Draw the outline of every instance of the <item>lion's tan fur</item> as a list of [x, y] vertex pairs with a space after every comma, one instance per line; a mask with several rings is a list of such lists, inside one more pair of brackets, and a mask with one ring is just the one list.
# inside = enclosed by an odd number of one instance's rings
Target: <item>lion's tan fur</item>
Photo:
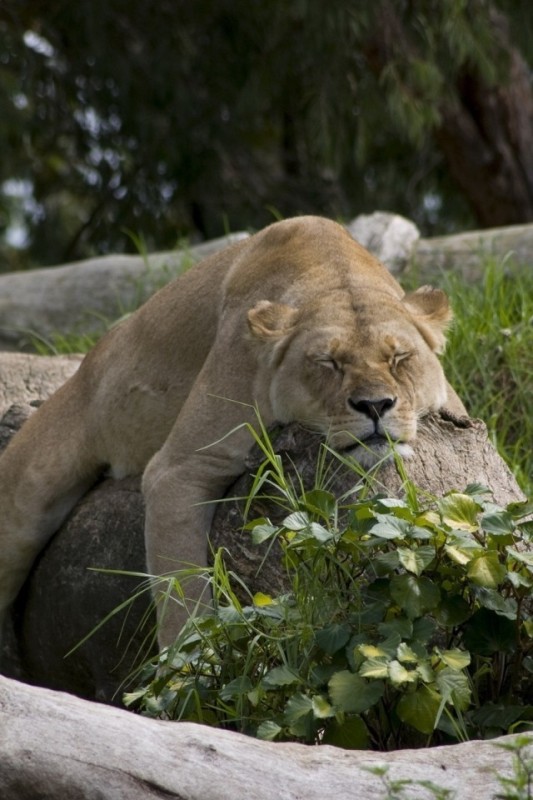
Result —
[[[447, 384], [436, 354], [441, 351], [450, 314], [444, 293], [426, 288], [407, 296], [386, 269], [334, 222], [315, 217], [301, 217], [278, 223], [206, 260], [158, 292], [134, 314], [111, 330], [85, 359], [77, 373], [31, 417], [0, 458], [0, 610], [14, 599], [37, 553], [78, 499], [104, 470], [118, 477], [144, 472], [143, 489], [146, 501], [146, 544], [149, 571], [160, 575], [185, 563], [204, 564], [214, 500], [221, 496], [231, 479], [242, 472], [252, 438], [243, 423], [254, 424], [254, 407], [258, 408], [264, 423], [299, 421], [324, 433], [336, 447], [347, 447], [376, 434], [407, 442], [415, 437], [417, 420], [423, 413], [451, 405], [454, 413], [464, 413], [463, 406]], [[160, 643], [171, 641], [184, 617], [175, 603], [161, 625]], [[374, 436], [368, 447], [382, 451]]]

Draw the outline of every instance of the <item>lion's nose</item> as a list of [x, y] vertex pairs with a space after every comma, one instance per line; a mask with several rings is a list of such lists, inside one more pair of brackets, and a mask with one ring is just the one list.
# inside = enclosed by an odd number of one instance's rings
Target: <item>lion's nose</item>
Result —
[[373, 400], [363, 399], [359, 399], [356, 397], [350, 397], [348, 401], [350, 406], [355, 410], [376, 421], [380, 418], [396, 404], [396, 398], [385, 398]]

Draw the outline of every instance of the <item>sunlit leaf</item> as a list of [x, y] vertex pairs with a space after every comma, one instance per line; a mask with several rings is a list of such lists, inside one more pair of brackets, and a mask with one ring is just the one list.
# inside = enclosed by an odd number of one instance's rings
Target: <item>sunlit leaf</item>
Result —
[[379, 538], [390, 539], [403, 539], [407, 537], [411, 528], [411, 524], [407, 521], [393, 516], [377, 514], [376, 517], [378, 521], [371, 529], [371, 533]]
[[474, 499], [467, 494], [453, 493], [443, 498], [439, 501], [438, 506], [443, 518], [444, 522], [453, 528], [457, 528], [469, 531], [475, 531], [479, 529], [478, 520], [478, 514], [481, 508]]
[[271, 605], [274, 603], [273, 598], [269, 595], [259, 592], [257, 592], [253, 597], [253, 605], [261, 607]]
[[409, 571], [419, 576], [424, 570], [435, 558], [435, 549], [429, 546], [422, 546], [417, 548], [404, 548], [398, 547], [397, 551], [401, 564]]
[[303, 530], [309, 527], [310, 523], [309, 515], [305, 512], [301, 511], [297, 511], [287, 516], [283, 521], [283, 525], [287, 530], [294, 531], [298, 531]]
[[405, 663], [415, 663], [418, 661], [418, 657], [414, 651], [405, 642], [401, 642], [397, 649], [397, 656], [400, 662]]
[[334, 716], [335, 712], [332, 706], [324, 696], [320, 695], [315, 695], [312, 699], [313, 712], [315, 719], [324, 719], [329, 717]]
[[387, 658], [370, 658], [364, 661], [359, 670], [359, 674], [363, 677], [375, 679], [382, 679], [388, 677], [388, 665], [391, 659]]
[[416, 670], [408, 670], [397, 660], [392, 660], [388, 666], [388, 675], [391, 682], [394, 686], [398, 686], [403, 683], [409, 683], [416, 682], [418, 677]]
[[462, 670], [470, 664], [471, 660], [470, 653], [457, 649], [452, 649], [450, 650], [438, 651], [438, 654], [441, 660], [450, 668], [456, 670]]
[[502, 583], [506, 576], [507, 572], [505, 568], [499, 561], [497, 553], [491, 553], [489, 552], [476, 556], [469, 562], [467, 572], [469, 579], [479, 586], [495, 589]]

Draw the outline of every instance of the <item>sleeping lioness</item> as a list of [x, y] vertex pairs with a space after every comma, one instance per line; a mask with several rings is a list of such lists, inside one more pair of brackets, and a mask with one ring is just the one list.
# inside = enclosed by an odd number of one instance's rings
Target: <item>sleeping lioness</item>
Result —
[[[245, 423], [254, 424], [256, 406], [265, 425], [297, 421], [324, 434], [336, 449], [348, 448], [367, 465], [384, 454], [390, 442], [407, 443], [416, 437], [418, 419], [427, 412], [446, 408], [458, 416], [467, 413], [446, 380], [437, 354], [442, 352], [451, 315], [444, 292], [425, 287], [407, 296], [389, 272], [338, 224], [318, 217], [301, 217], [280, 222], [202, 262], [158, 292], [135, 313], [112, 329], [85, 358], [78, 372], [33, 414], [0, 458], [0, 609], [3, 613], [17, 594], [36, 555], [79, 499], [105, 471], [116, 477], [143, 473], [143, 491], [146, 503], [146, 546], [148, 570], [155, 575], [171, 572], [184, 564], [204, 565], [213, 506], [235, 476], [241, 474], [253, 439]], [[171, 603], [160, 623], [159, 641], [162, 646], [172, 641], [183, 623], [185, 613], [180, 603]]]

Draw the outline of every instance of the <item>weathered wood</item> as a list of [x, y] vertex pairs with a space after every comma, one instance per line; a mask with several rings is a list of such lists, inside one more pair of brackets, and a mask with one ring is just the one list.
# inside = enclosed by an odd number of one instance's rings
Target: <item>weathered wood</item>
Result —
[[179, 800], [234, 800], [248, 796], [258, 800], [322, 800], [325, 795], [341, 800], [378, 800], [386, 795], [382, 782], [370, 769], [386, 765], [390, 780], [407, 779], [414, 782], [407, 791], [410, 798], [429, 798], [428, 791], [416, 785], [416, 781], [430, 781], [453, 792], [462, 800], [476, 800], [495, 796], [500, 787], [496, 777], [512, 775], [512, 755], [495, 744], [512, 741], [512, 736], [491, 742], [472, 742], [439, 748], [382, 753], [264, 742], [238, 734], [187, 723], [171, 723], [146, 719], [121, 710], [92, 703], [65, 694], [35, 688], [0, 677], [0, 797], [4, 800], [145, 800], [167, 798]]

